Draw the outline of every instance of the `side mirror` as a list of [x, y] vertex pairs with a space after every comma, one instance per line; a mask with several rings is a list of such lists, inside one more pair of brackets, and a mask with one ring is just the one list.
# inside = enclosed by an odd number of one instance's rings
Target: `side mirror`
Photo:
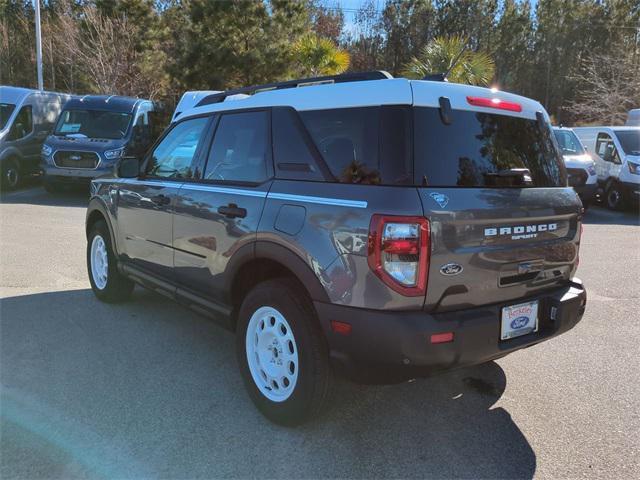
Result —
[[140, 164], [139, 158], [135, 157], [123, 157], [119, 162], [117, 166], [117, 176], [121, 178], [135, 178], [139, 176]]

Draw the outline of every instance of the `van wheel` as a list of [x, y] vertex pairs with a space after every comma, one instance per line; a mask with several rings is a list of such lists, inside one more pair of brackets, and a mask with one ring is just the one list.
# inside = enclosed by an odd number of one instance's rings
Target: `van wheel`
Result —
[[90, 283], [93, 291], [97, 298], [105, 302], [113, 303], [125, 301], [130, 297], [134, 287], [133, 281], [122, 275], [117, 268], [117, 263], [111, 243], [109, 231], [105, 222], [101, 220], [94, 224], [89, 235], [87, 247], [87, 264]]
[[2, 174], [1, 185], [6, 189], [13, 189], [17, 188], [21, 180], [21, 176], [18, 163], [14, 158], [10, 158], [3, 161], [2, 163], [1, 176]]
[[606, 198], [605, 196], [607, 206], [609, 209], [617, 211], [624, 209], [624, 200], [623, 193], [617, 182], [611, 182], [608, 187], [606, 191]]
[[314, 308], [306, 293], [293, 281], [286, 279], [276, 279], [260, 283], [246, 295], [239, 312], [236, 339], [237, 358], [245, 385], [252, 400], [261, 413], [274, 423], [290, 426], [301, 424], [320, 413], [326, 401], [332, 380], [327, 345], [317, 320]]

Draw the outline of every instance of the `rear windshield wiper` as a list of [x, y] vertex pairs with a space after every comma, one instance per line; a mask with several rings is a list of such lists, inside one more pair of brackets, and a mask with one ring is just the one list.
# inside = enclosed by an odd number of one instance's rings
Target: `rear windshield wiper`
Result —
[[514, 168], [510, 169], [506, 169], [495, 172], [487, 172], [482, 175], [488, 180], [489, 185], [502, 186], [512, 186], [531, 185], [533, 182], [531, 175], [530, 170], [526, 168]]

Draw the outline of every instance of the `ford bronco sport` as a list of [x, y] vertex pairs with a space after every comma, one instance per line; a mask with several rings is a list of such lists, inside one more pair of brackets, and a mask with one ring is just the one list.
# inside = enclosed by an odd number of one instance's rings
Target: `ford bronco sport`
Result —
[[582, 318], [586, 302], [585, 289], [575, 277], [583, 213], [577, 193], [567, 185], [566, 172], [544, 108], [536, 101], [503, 92], [443, 82], [394, 79], [383, 71], [286, 82], [212, 94], [179, 116], [143, 159], [123, 158], [113, 178], [94, 179], [86, 223], [88, 274], [96, 297], [109, 303], [129, 298], [135, 282], [161, 292], [221, 322], [236, 333], [238, 361], [249, 395], [262, 413], [279, 424], [297, 424], [318, 413], [326, 399], [334, 370], [363, 382], [395, 382], [492, 360], [566, 332]]

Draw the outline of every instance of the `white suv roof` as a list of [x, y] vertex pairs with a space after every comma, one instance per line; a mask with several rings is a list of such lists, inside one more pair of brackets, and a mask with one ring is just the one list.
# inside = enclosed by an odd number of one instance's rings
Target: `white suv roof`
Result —
[[[295, 88], [275, 89], [260, 91], [249, 96], [243, 95], [235, 95], [219, 102], [195, 107], [184, 112], [181, 118], [212, 112], [262, 107], [281, 106], [290, 106], [299, 111], [339, 108], [347, 108], [384, 105], [410, 105], [438, 107], [441, 96], [448, 98], [452, 109], [478, 111], [530, 119], [536, 119], [536, 112], [541, 112], [548, 119], [546, 112], [540, 103], [528, 98], [492, 89], [438, 81], [410, 80], [402, 78], [360, 81], [302, 86]], [[490, 107], [471, 105], [467, 97], [478, 98], [495, 102], [509, 102], [520, 106], [521, 111], [512, 111]]]

